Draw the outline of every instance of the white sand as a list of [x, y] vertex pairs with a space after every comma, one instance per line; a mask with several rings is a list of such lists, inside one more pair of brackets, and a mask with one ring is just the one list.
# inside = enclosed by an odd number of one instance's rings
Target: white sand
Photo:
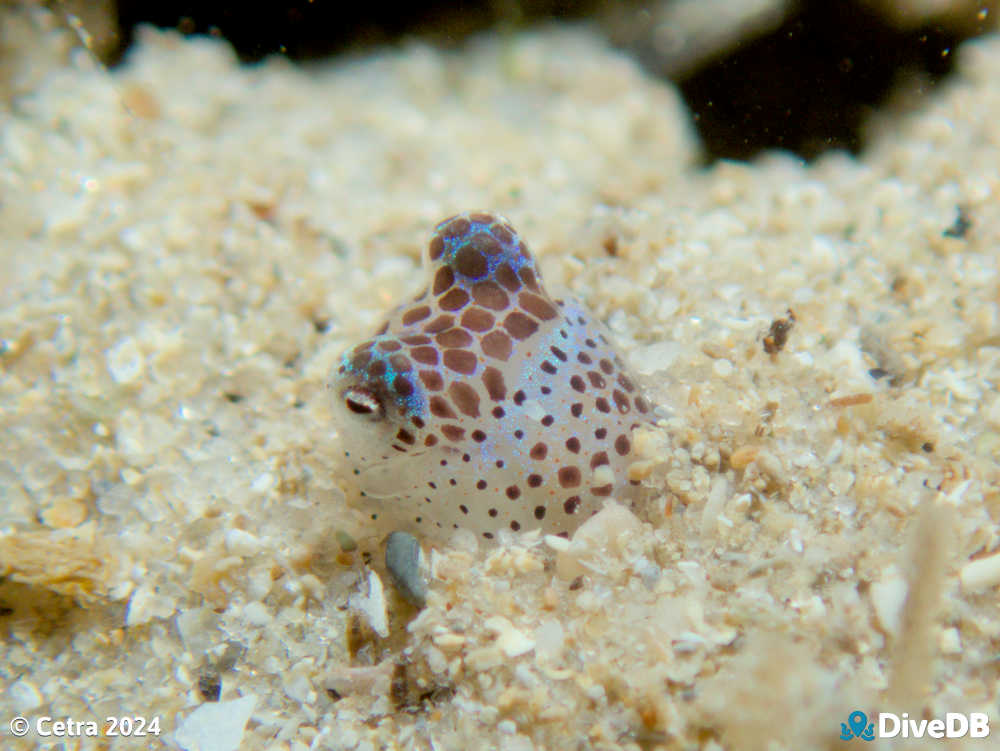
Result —
[[[418, 47], [302, 70], [279, 60], [241, 69], [225, 44], [144, 31], [126, 66], [110, 74], [79, 53], [68, 66], [46, 62], [67, 38], [10, 25], [5, 44], [20, 54], [4, 85], [19, 95], [0, 122], [0, 436], [0, 556], [4, 638], [0, 717], [160, 716], [165, 745], [198, 737], [199, 676], [221, 674], [223, 702], [256, 696], [240, 749], [498, 748], [839, 748], [840, 723], [856, 708], [938, 717], [950, 712], [988, 711], [998, 729], [996, 649], [1000, 487], [1000, 276], [1000, 38], [984, 38], [958, 49], [959, 73], [911, 116], [879, 118], [876, 143], [861, 160], [833, 153], [807, 168], [785, 154], [698, 171], [696, 141], [677, 94], [583, 31], [541, 32], [474, 42], [460, 55]], [[429, 605], [419, 616], [390, 595], [387, 640], [377, 639], [345, 605], [367, 576], [360, 552], [342, 552], [338, 539], [379, 536], [345, 505], [325, 381], [339, 351], [368, 334], [385, 309], [421, 286], [420, 253], [436, 220], [478, 206], [504, 212], [538, 253], [549, 288], [569, 290], [609, 323], [664, 411], [663, 430], [635, 437], [648, 459], [632, 469], [652, 490], [635, 515], [613, 506], [571, 544], [523, 533], [496, 545], [435, 551]], [[785, 349], [770, 357], [761, 344], [772, 321], [791, 308], [796, 318]], [[963, 239], [943, 236], [961, 204], [973, 224]], [[251, 701], [232, 705], [238, 726]], [[36, 748], [33, 735], [5, 747]]]

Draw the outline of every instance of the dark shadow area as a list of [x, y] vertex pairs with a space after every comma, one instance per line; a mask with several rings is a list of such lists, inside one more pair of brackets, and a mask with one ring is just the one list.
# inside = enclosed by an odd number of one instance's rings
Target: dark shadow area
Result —
[[695, 118], [709, 162], [720, 158], [747, 159], [766, 149], [785, 149], [811, 160], [829, 149], [845, 149], [858, 154], [863, 148], [862, 127], [868, 115], [892, 95], [894, 86], [907, 74], [932, 86], [952, 71], [954, 47], [963, 40], [955, 33], [936, 27], [903, 32], [891, 26], [859, 2], [808, 0], [774, 32], [744, 45], [676, 82]]
[[409, 3], [384, 2], [344, 3], [331, 0], [266, 0], [250, 3], [233, 0], [119, 0], [117, 5], [123, 52], [131, 42], [135, 26], [144, 23], [176, 29], [186, 34], [209, 34], [226, 38], [233, 45], [242, 62], [256, 62], [271, 54], [283, 54], [296, 61], [315, 60], [346, 51], [355, 51], [376, 45], [397, 42], [405, 37], [419, 37], [444, 46], [458, 43], [471, 34], [500, 26], [516, 27], [544, 20], [578, 18], [588, 15], [601, 6], [600, 0], [510, 0], [506, 2], [439, 0]]
[[[692, 112], [709, 162], [722, 158], [747, 159], [766, 149], [785, 149], [810, 160], [830, 149], [845, 149], [857, 153], [864, 149], [863, 126], [869, 114], [889, 100], [900, 80], [920, 80], [922, 95], [951, 71], [955, 45], [992, 27], [987, 17], [947, 28], [937, 25], [908, 30], [896, 29], [861, 0], [801, 0], [773, 33], [742, 43], [675, 80]], [[493, 28], [519, 28], [546, 21], [599, 17], [607, 5], [599, 0], [511, 0], [504, 2], [437, 0], [421, 3], [337, 3], [326, 0], [277, 0], [249, 4], [228, 0], [119, 0], [117, 8], [121, 43], [118, 60], [131, 42], [137, 25], [147, 23], [191, 34], [207, 34], [227, 38], [243, 62], [255, 62], [271, 54], [283, 54], [295, 61], [308, 61], [417, 36], [442, 46], [456, 45], [473, 33]], [[644, 51], [633, 50], [654, 75], [658, 66]]]

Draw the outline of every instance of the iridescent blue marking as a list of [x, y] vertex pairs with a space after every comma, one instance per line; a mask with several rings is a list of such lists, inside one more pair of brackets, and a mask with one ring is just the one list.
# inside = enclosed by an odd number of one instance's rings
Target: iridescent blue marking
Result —
[[[356, 367], [353, 362], [354, 355], [350, 350], [341, 357], [342, 372], [355, 377], [360, 381], [367, 384], [380, 396], [389, 400], [399, 408], [404, 410], [407, 418], [415, 416], [425, 417], [426, 405], [423, 388], [413, 369], [404, 373], [397, 370], [391, 363], [391, 358], [397, 352], [383, 352], [377, 345], [384, 341], [398, 341], [394, 335], [384, 334], [373, 338], [374, 345], [371, 349], [371, 358], [363, 368]], [[394, 384], [398, 376], [405, 378], [411, 386], [410, 394], [405, 395], [400, 393]], [[376, 376], [371, 373], [372, 365], [379, 361], [384, 364], [385, 370], [382, 375]]]
[[[535, 264], [530, 255], [526, 257], [521, 254], [522, 243], [518, 234], [510, 229], [511, 241], [503, 242], [490, 231], [492, 223], [477, 222], [465, 216], [470, 226], [468, 231], [456, 237], [442, 237], [445, 248], [441, 257], [434, 263], [453, 267], [457, 279], [470, 279], [474, 281], [493, 280], [500, 265], [507, 262], [516, 274], [526, 266], [535, 271]], [[487, 271], [480, 277], [469, 277], [459, 272], [456, 267], [456, 255], [479, 233], [490, 235], [501, 247], [503, 251], [494, 255], [482, 254], [487, 263]], [[435, 229], [436, 234], [455, 221], [455, 217], [440, 223]]]

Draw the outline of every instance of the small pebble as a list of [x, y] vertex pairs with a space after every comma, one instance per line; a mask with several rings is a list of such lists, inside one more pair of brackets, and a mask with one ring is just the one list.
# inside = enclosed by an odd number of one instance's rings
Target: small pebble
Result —
[[266, 626], [270, 624], [273, 619], [271, 614], [263, 603], [259, 601], [254, 601], [246, 605], [244, 609], [244, 615], [247, 621], [253, 625], [258, 626]]
[[28, 712], [34, 710], [43, 704], [44, 698], [38, 689], [33, 684], [28, 681], [21, 679], [10, 685], [7, 694], [13, 708], [21, 712]]
[[385, 556], [385, 562], [393, 583], [400, 594], [409, 602], [417, 608], [422, 608], [426, 605], [427, 585], [420, 570], [420, 548], [417, 539], [409, 533], [397, 531], [390, 534], [387, 541]]
[[246, 725], [258, 701], [256, 695], [247, 695], [239, 699], [223, 702], [209, 702], [201, 705], [180, 720], [174, 735], [174, 743], [186, 751], [233, 751], [241, 746]]
[[713, 364], [713, 370], [715, 374], [721, 378], [725, 378], [731, 375], [735, 370], [731, 361], [727, 359], [716, 359]]
[[204, 701], [215, 702], [219, 701], [221, 694], [221, 678], [216, 670], [209, 669], [199, 674], [197, 683], [198, 691]]
[[46, 526], [56, 529], [77, 527], [85, 521], [87, 516], [87, 508], [84, 503], [76, 499], [59, 499], [41, 513], [41, 519]]
[[974, 560], [964, 565], [960, 572], [959, 577], [963, 590], [972, 593], [984, 591], [1000, 584], [1000, 554]]
[[759, 447], [753, 446], [744, 446], [734, 450], [730, 457], [730, 464], [734, 469], [739, 470], [745, 469], [751, 463], [756, 459], [759, 452]]

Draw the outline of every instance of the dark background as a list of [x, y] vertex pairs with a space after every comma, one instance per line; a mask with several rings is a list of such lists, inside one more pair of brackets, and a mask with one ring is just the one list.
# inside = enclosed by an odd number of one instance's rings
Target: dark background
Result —
[[[490, 29], [511, 30], [559, 20], [590, 19], [651, 72], [676, 82], [695, 117], [709, 161], [721, 158], [747, 159], [764, 149], [783, 148], [810, 160], [832, 147], [858, 152], [864, 148], [863, 124], [873, 111], [890, 103], [918, 99], [947, 77], [953, 68], [955, 46], [966, 38], [993, 28], [992, 14], [980, 8], [901, 29], [861, 0], [798, 0], [777, 28], [734, 44], [681, 73], [673, 73], [643, 36], [643, 3], [549, 0], [387, 3], [383, 2], [345, 3], [322, 0], [277, 0], [256, 3], [231, 0], [119, 0], [113, 5], [118, 24], [118, 34], [106, 57], [112, 65], [125, 55], [137, 25], [147, 23], [191, 34], [211, 34], [229, 39], [242, 60], [250, 64], [276, 53], [304, 62], [418, 37], [444, 47], [457, 47], [468, 35]], [[615, 40], [606, 22], [612, 5], [618, 20], [632, 12], [635, 22], [626, 42]]]

